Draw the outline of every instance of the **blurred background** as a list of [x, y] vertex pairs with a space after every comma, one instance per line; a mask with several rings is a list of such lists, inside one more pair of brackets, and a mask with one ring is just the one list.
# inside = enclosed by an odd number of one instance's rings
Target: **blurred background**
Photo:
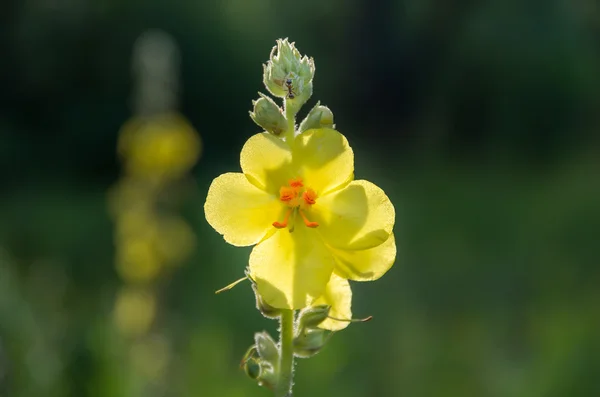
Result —
[[357, 317], [375, 316], [368, 324], [355, 324], [335, 335], [319, 356], [297, 362], [295, 396], [410, 396], [547, 397], [600, 395], [600, 128], [600, 7], [595, 0], [498, 1], [386, 0], [276, 1], [4, 0], [0, 26], [0, 396], [28, 397], [223, 396], [271, 396], [241, 372], [239, 362], [256, 332], [265, 329], [276, 335], [276, 323], [259, 316], [248, 283], [216, 297], [213, 291], [242, 276], [250, 249], [230, 247], [204, 220], [203, 204], [210, 181], [223, 172], [239, 171], [239, 152], [245, 140], [260, 129], [248, 118], [251, 102], [262, 91], [262, 66], [277, 38], [287, 37], [316, 62], [315, 90], [305, 112], [318, 100], [333, 110], [337, 126], [355, 149], [357, 179], [367, 179], [384, 188], [397, 208], [396, 237], [399, 248], [396, 265], [377, 283], [353, 284], [353, 311]]

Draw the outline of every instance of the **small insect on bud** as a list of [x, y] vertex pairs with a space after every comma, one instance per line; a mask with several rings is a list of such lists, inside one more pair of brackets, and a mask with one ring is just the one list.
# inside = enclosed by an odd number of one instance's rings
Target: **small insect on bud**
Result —
[[333, 113], [328, 107], [320, 105], [320, 102], [318, 102], [308, 114], [302, 122], [299, 127], [299, 132], [301, 133], [310, 129], [323, 128], [335, 128]]
[[266, 131], [278, 136], [287, 129], [287, 122], [280, 107], [270, 98], [264, 95], [259, 93], [261, 97], [257, 100], [253, 102], [254, 107], [250, 114], [250, 116], [254, 122]]
[[303, 330], [315, 328], [328, 317], [331, 306], [327, 305], [319, 305], [305, 309], [299, 314], [298, 327], [299, 333], [305, 332]]
[[317, 354], [326, 344], [333, 332], [326, 330], [315, 328], [317, 329], [311, 329], [295, 337], [293, 342], [294, 348], [294, 353], [297, 357], [308, 358]]
[[[282, 40], [277, 40], [277, 45], [272, 49], [269, 60], [263, 67], [263, 81], [267, 89], [275, 96], [283, 98], [293, 99], [304, 91], [304, 87], [311, 85], [310, 90], [312, 94], [312, 87], [311, 83], [315, 72], [315, 67], [313, 59], [306, 56], [302, 56], [295, 47], [294, 43], [290, 43], [287, 38]], [[304, 99], [302, 103], [307, 102]], [[293, 88], [289, 88], [292, 84]], [[292, 96], [290, 94], [293, 89]]]

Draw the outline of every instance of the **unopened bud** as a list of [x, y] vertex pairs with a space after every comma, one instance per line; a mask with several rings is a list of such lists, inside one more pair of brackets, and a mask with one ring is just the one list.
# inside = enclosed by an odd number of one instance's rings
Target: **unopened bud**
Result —
[[[315, 68], [313, 59], [306, 56], [302, 56], [295, 47], [294, 43], [290, 43], [287, 38], [282, 40], [277, 40], [277, 44], [271, 52], [269, 61], [264, 66], [263, 81], [267, 89], [276, 97], [293, 99], [296, 97], [305, 97], [308, 89], [312, 95], [312, 80], [314, 76]], [[288, 79], [292, 79], [292, 87], [288, 84]], [[302, 103], [307, 102], [304, 99]]]
[[320, 105], [320, 102], [318, 102], [308, 114], [302, 122], [299, 127], [299, 132], [301, 133], [310, 129], [321, 128], [335, 128], [333, 120], [333, 113], [328, 107]]
[[255, 334], [255, 345], [259, 355], [262, 359], [269, 362], [274, 364], [278, 362], [279, 356], [279, 351], [276, 344], [272, 338], [268, 333], [263, 331]]
[[254, 107], [250, 114], [250, 116], [254, 122], [268, 132], [278, 136], [287, 129], [287, 122], [280, 107], [270, 98], [264, 95], [259, 93], [261, 97], [257, 100], [253, 102]]
[[304, 332], [305, 329], [310, 329], [315, 328], [323, 321], [328, 317], [331, 306], [327, 305], [317, 305], [303, 310], [299, 315], [299, 326], [298, 328], [300, 333]]
[[325, 345], [332, 334], [331, 331], [320, 329], [311, 329], [295, 337], [293, 342], [294, 348], [294, 353], [297, 357], [306, 358], [316, 355]]
[[244, 370], [248, 376], [252, 379], [257, 379], [261, 374], [261, 366], [259, 362], [256, 358], [252, 357], [251, 357], [243, 363], [243, 366]]

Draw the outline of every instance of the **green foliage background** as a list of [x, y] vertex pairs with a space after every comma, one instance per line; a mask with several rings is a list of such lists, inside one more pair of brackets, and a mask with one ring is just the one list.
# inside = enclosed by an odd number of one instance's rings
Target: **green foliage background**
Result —
[[262, 66], [277, 38], [290, 37], [302, 52], [314, 57], [317, 68], [313, 101], [320, 100], [334, 111], [336, 124], [356, 151], [356, 177], [371, 180], [386, 190], [397, 210], [398, 262], [378, 283], [353, 284], [355, 315], [375, 317], [371, 323], [353, 325], [335, 336], [319, 356], [297, 362], [295, 396], [411, 396], [562, 397], [599, 395], [600, 351], [600, 156], [600, 8], [595, 0], [502, 1], [368, 0], [240, 1], [67, 0], [50, 2], [8, 0], [0, 20], [0, 396], [126, 397], [129, 372], [121, 354], [127, 347], [110, 332], [113, 299], [120, 283], [114, 268], [113, 226], [106, 211], [106, 191], [120, 175], [115, 152], [117, 133], [129, 116], [131, 51], [134, 40], [148, 28], [161, 28], [174, 36], [182, 53], [180, 110], [203, 136], [204, 152], [192, 175], [197, 186], [183, 211], [198, 237], [197, 249], [187, 263], [163, 281], [158, 326], [174, 343], [167, 384], [152, 391], [158, 396], [270, 396], [247, 379], [237, 365], [256, 330], [276, 331], [276, 324], [259, 316], [248, 284], [216, 297], [213, 291], [241, 276], [250, 249], [231, 248], [204, 220], [202, 206], [211, 179], [226, 171], [238, 171], [239, 151], [247, 137], [259, 131], [246, 114], [260, 89]]

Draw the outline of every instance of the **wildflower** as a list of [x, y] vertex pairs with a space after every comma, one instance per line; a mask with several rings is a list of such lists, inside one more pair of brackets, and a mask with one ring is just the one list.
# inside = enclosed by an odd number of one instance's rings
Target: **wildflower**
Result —
[[[344, 136], [333, 129], [310, 129], [288, 142], [267, 133], [256, 134], [247, 141], [241, 152], [241, 166], [243, 173], [226, 173], [216, 178], [210, 186], [205, 205], [205, 214], [208, 221], [230, 244], [237, 246], [255, 245], [249, 260], [249, 276], [256, 282], [258, 291], [266, 303], [276, 308], [287, 309], [300, 309], [310, 305], [319, 298], [332, 300], [336, 293], [327, 295], [327, 287], [333, 273], [343, 280], [368, 281], [381, 277], [393, 264], [396, 252], [392, 230], [395, 219], [394, 207], [383, 191], [373, 183], [363, 180], [354, 180], [353, 152]], [[335, 291], [342, 289], [334, 277]]]

